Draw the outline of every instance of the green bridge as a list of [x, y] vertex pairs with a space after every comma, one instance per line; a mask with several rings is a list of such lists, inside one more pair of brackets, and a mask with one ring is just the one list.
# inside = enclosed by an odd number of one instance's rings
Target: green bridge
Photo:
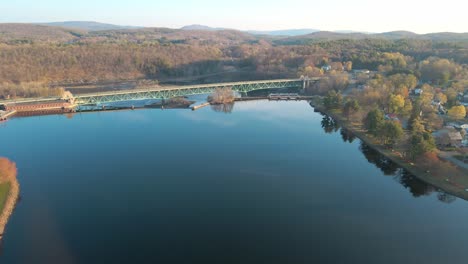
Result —
[[209, 94], [214, 92], [218, 88], [226, 88], [230, 87], [233, 90], [241, 93], [245, 93], [257, 90], [268, 89], [291, 88], [303, 88], [307, 85], [309, 81], [317, 81], [318, 77], [314, 79], [289, 79], [273, 80], [255, 81], [237, 82], [194, 85], [167, 87], [157, 87], [145, 89], [139, 89], [127, 90], [75, 95], [75, 102], [77, 105], [98, 104], [125, 101], [147, 99], [166, 99], [174, 97], [202, 94]]
[[[214, 92], [218, 88], [230, 88], [236, 92], [245, 93], [257, 90], [268, 89], [293, 88], [304, 88], [308, 86], [310, 82], [316, 82], [321, 78], [307, 78], [268, 80], [254, 81], [234, 82], [180, 86], [156, 86], [143, 89], [138, 89], [114, 91], [85, 94], [78, 94], [74, 96], [76, 106], [85, 105], [91, 105], [116, 102], [125, 101], [151, 99], [166, 99], [174, 97], [202, 94], [209, 94]], [[62, 99], [58, 97], [48, 97], [46, 98], [29, 98], [8, 100], [0, 101], [0, 105], [4, 105], [22, 103], [35, 103], [52, 101]]]

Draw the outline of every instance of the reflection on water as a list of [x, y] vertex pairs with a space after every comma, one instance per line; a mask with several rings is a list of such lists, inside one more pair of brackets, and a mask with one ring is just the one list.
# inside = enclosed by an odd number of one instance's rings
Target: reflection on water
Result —
[[458, 220], [468, 218], [467, 202], [444, 193], [412, 176], [365, 145], [331, 119], [315, 113], [306, 102], [279, 102], [258, 101], [238, 103], [229, 115], [216, 113], [208, 106], [197, 111], [179, 110], [162, 111], [157, 109], [79, 114], [72, 119], [62, 116], [47, 116], [12, 120], [0, 129], [0, 138], [8, 138], [0, 146], [2, 155], [14, 158], [18, 165], [24, 198], [18, 206], [9, 224], [0, 263], [213, 263], [418, 263], [447, 263], [448, 254], [452, 263], [465, 263], [468, 237], [458, 235], [468, 232], [468, 224]]
[[211, 105], [211, 109], [215, 111], [215, 112], [219, 112], [230, 113], [233, 111], [234, 107], [234, 103], [228, 103], [226, 104], [217, 104]]
[[436, 191], [436, 188], [420, 180], [406, 170], [399, 170], [395, 178], [398, 182], [408, 189], [413, 196], [414, 197], [429, 196], [432, 192]]
[[336, 132], [340, 129], [340, 125], [332, 118], [326, 115], [325, 114], [321, 122], [322, 127], [326, 133], [332, 133]]
[[340, 133], [344, 142], [353, 143], [356, 138], [356, 136], [350, 131], [345, 128], [341, 128]]
[[[415, 197], [427, 196], [434, 192], [437, 192], [437, 197], [439, 201], [446, 203], [453, 203], [457, 198], [442, 191], [431, 185], [430, 185], [419, 179], [406, 170], [401, 168], [395, 163], [362, 141], [361, 140], [359, 148], [362, 153], [369, 163], [373, 164], [382, 171], [383, 174], [389, 176], [394, 176], [397, 182], [398, 182], [408, 190]], [[356, 136], [350, 131], [345, 128], [340, 129], [340, 125], [331, 117], [323, 114], [324, 115], [321, 122], [323, 130], [327, 133], [333, 133], [339, 130], [343, 141], [351, 143], [356, 139]]]
[[361, 151], [369, 162], [373, 164], [381, 170], [384, 174], [385, 175], [395, 175], [400, 168], [400, 167], [389, 159], [382, 155], [378, 152], [365, 143], [361, 141], [360, 148]]

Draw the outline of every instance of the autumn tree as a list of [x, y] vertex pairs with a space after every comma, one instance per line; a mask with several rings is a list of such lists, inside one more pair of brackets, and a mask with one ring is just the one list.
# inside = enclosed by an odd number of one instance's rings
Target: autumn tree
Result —
[[216, 88], [216, 89], [213, 93], [213, 94], [208, 97], [208, 101], [213, 104], [225, 104], [234, 102], [235, 98], [234, 92], [233, 92], [232, 88], [228, 87], [229, 88]]
[[430, 112], [425, 112], [423, 116], [426, 125], [426, 129], [430, 131], [433, 131], [442, 128], [444, 122], [440, 115], [436, 114], [435, 110]]
[[417, 134], [423, 133], [425, 130], [425, 128], [422, 122], [422, 121], [419, 116], [410, 121], [410, 126], [411, 132]]
[[348, 70], [348, 72], [352, 70], [352, 61], [348, 61], [344, 63], [344, 67], [347, 72]]
[[432, 81], [436, 82], [440, 84], [445, 84], [452, 78], [456, 75], [460, 68], [460, 66], [452, 61], [447, 59], [443, 59], [432, 57], [428, 59], [421, 62], [419, 66], [419, 71], [420, 69], [422, 79], [428, 81]]
[[402, 114], [406, 116], [412, 115], [411, 114], [413, 110], [413, 104], [411, 100], [411, 99], [408, 98], [405, 100], [404, 107], [402, 110]]
[[447, 103], [449, 107], [454, 106], [457, 104], [458, 100], [458, 93], [456, 89], [452, 88], [448, 88], [445, 92], [444, 94], [445, 94], [447, 99]]
[[316, 67], [310, 65], [300, 69], [298, 75], [300, 76], [317, 77], [322, 76], [324, 71]]
[[417, 77], [412, 74], [395, 74], [388, 77], [390, 82], [391, 81], [394, 86], [398, 88], [403, 87], [408, 88], [406, 89], [411, 89], [415, 88], [418, 82], [418, 81]]
[[461, 119], [465, 118], [466, 114], [466, 109], [464, 106], [460, 105], [461, 106], [455, 106], [448, 110], [448, 116], [453, 119]]
[[425, 84], [421, 87], [422, 93], [419, 99], [421, 100], [421, 104], [424, 105], [429, 105], [431, 104], [433, 99], [434, 99], [434, 88], [431, 86], [427, 84]]
[[438, 92], [437, 94], [436, 92], [434, 99], [441, 103], [442, 104], [448, 103], [447, 102], [448, 98], [447, 97], [444, 93], [440, 92]]
[[405, 101], [404, 97], [398, 94], [399, 95], [392, 95], [394, 94], [390, 95], [389, 104], [389, 111], [392, 113], [400, 113], [403, 109], [405, 105]]

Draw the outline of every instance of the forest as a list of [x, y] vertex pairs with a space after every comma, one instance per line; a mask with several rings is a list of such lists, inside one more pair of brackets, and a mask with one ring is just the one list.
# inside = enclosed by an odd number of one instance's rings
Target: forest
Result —
[[[314, 76], [326, 74], [336, 75], [338, 86], [340, 82], [339, 74], [342, 70], [363, 69], [382, 72], [386, 75], [399, 74], [410, 74], [421, 80], [433, 80], [446, 84], [455, 77], [459, 78], [466, 70], [468, 62], [468, 42], [460, 36], [435, 37], [429, 38], [418, 36], [387, 37], [383, 36], [357, 36], [345, 34], [338, 36], [325, 33], [307, 35], [299, 37], [275, 37], [250, 34], [234, 30], [208, 31], [189, 31], [160, 28], [152, 28], [98, 31], [88, 32], [55, 27], [24, 24], [0, 24], [0, 98], [57, 95], [61, 91], [60, 87], [71, 85], [90, 84], [113, 81], [138, 80], [157, 80], [162, 82], [176, 78], [196, 78], [200, 76], [230, 72], [239, 73], [235, 78], [244, 79], [292, 78], [304, 75]], [[324, 73], [321, 67], [325, 65], [330, 65], [334, 68], [332, 72]]]

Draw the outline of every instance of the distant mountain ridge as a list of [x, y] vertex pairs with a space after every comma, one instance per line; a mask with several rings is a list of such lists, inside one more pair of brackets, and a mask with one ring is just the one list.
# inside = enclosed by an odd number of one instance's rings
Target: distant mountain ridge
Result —
[[296, 36], [309, 34], [320, 31], [321, 30], [315, 29], [310, 29], [304, 28], [306, 29], [291, 29], [279, 30], [265, 31], [261, 31], [253, 30], [245, 31], [251, 34], [260, 35], [282, 36]]
[[188, 25], [181, 28], [179, 29], [184, 30], [194, 30], [209, 31], [213, 31], [230, 30], [226, 28], [215, 28], [203, 25], [195, 24], [191, 25]]
[[62, 22], [39, 23], [35, 23], [35, 24], [40, 25], [51, 26], [62, 27], [66, 28], [83, 30], [88, 31], [98, 31], [107, 30], [130, 29], [138, 29], [143, 27], [131, 26], [126, 26], [110, 24], [91, 21], [64, 21]]
[[389, 40], [410, 39], [440, 41], [464, 41], [462, 42], [468, 41], [468, 33], [454, 33], [446, 32], [423, 34], [419, 34], [407, 31], [395, 31], [380, 33], [371, 33], [373, 34], [365, 33], [340, 33], [328, 31], [320, 31], [305, 35], [293, 36], [278, 39], [274, 42], [278, 44], [291, 45], [300, 45], [320, 41], [340, 40], [349, 39], [355, 40], [364, 39], [385, 39]]
[[179, 29], [124, 26], [94, 22], [77, 21], [58, 22], [37, 24], [19, 23], [0, 23], [0, 41], [17, 42], [39, 41], [68, 42], [88, 40], [98, 36], [102, 38], [124, 39], [155, 40], [165, 37], [167, 41], [184, 41], [204, 39], [207, 41], [231, 43], [240, 43], [244, 41], [256, 41], [263, 39], [281, 45], [300, 45], [323, 41], [349, 39], [355, 40], [370, 39], [381, 39], [392, 40], [405, 39], [428, 40], [443, 42], [468, 42], [468, 33], [458, 33], [444, 32], [424, 34], [419, 34], [408, 31], [395, 31], [380, 33], [372, 33], [348, 31], [318, 31], [314, 29], [300, 29], [265, 31], [244, 31], [222, 28], [216, 28], [200, 25], [190, 25]]
[[[304, 35], [320, 31], [321, 30], [315, 29], [311, 29], [305, 28], [303, 29], [296, 29], [274, 30], [238, 30], [244, 32], [255, 35], [281, 36], [297, 36]], [[179, 29], [186, 30], [190, 30], [211, 31], [232, 30], [236, 30], [236, 29], [221, 28], [217, 27], [212, 27], [204, 25], [195, 24], [193, 25], [188, 25], [181, 28]]]
[[86, 34], [86, 31], [82, 31], [77, 29], [72, 29], [60, 27], [40, 25], [33, 24], [19, 23], [0, 23], [0, 41], [27, 41], [52, 41], [67, 42], [80, 37]]

